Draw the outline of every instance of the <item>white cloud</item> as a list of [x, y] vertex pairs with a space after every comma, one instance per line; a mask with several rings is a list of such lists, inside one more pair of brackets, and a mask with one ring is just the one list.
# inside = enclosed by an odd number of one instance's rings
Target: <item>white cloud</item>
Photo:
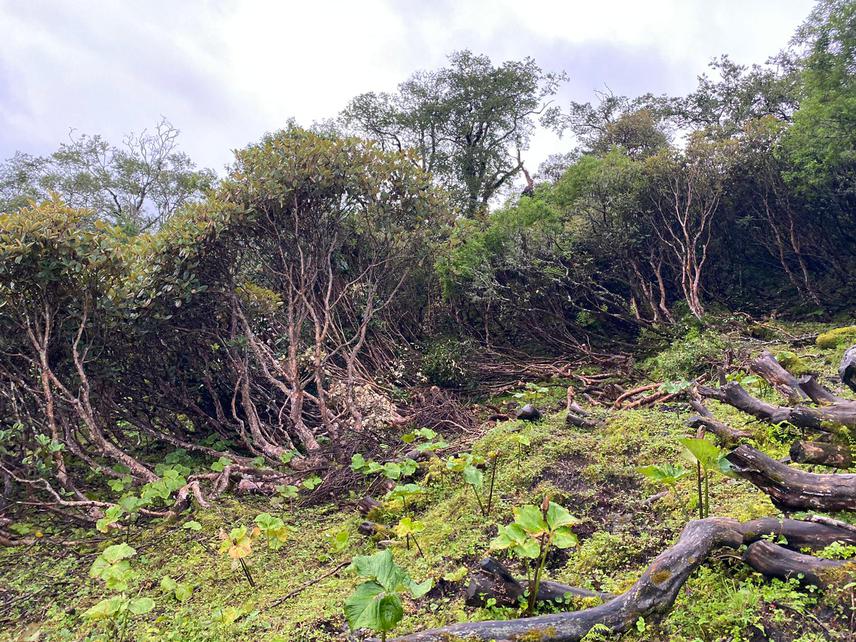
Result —
[[[783, 47], [813, 5], [809, 0], [603, 0], [595, 3], [578, 0], [443, 2], [422, 3], [417, 0], [388, 0], [292, 2], [171, 2], [166, 0], [144, 3], [97, 1], [0, 0], [0, 158], [20, 149], [42, 154], [56, 147], [71, 127], [117, 139], [125, 132], [152, 125], [162, 113], [183, 131], [182, 145], [202, 164], [219, 168], [232, 157], [229, 151], [283, 125], [290, 116], [303, 123], [335, 115], [353, 95], [364, 91], [391, 89], [413, 71], [442, 65], [448, 52], [465, 47], [499, 60], [533, 55], [546, 69], [569, 71], [572, 79], [561, 98], [588, 99], [592, 89], [607, 84], [618, 93], [679, 93], [689, 91], [711, 57], [726, 51], [741, 63], [760, 62]], [[529, 155], [531, 165], [564, 145], [547, 133], [538, 136]]]

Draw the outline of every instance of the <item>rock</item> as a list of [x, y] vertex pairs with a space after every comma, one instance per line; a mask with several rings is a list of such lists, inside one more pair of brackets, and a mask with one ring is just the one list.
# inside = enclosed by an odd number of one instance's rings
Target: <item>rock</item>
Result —
[[541, 415], [540, 411], [531, 404], [525, 404], [516, 414], [516, 418], [519, 419], [529, 421], [536, 421], [540, 419]]
[[851, 346], [845, 353], [840, 366], [839, 372], [842, 382], [846, 384], [851, 390], [856, 391], [856, 346]]

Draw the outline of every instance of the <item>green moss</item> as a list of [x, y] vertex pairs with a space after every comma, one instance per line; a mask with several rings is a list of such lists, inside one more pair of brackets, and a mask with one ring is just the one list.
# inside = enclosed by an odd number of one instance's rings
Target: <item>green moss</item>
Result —
[[856, 325], [851, 325], [830, 330], [819, 334], [816, 340], [817, 346], [826, 349], [838, 347], [847, 344], [856, 344]]

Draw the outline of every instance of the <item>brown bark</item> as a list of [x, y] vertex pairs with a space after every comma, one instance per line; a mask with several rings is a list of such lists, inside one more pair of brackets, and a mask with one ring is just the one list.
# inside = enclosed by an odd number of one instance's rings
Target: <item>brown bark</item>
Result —
[[815, 403], [819, 405], [834, 403], [842, 400], [819, 383], [816, 376], [812, 374], [808, 374], [799, 378], [798, 382], [801, 390]]
[[[517, 606], [528, 587], [526, 583], [516, 580], [507, 568], [492, 558], [481, 560], [478, 570], [471, 575], [465, 602], [470, 606], [484, 606], [487, 599], [493, 598], [499, 606]], [[544, 580], [540, 584], [537, 598], [538, 602], [561, 602], [568, 595], [579, 598], [597, 598], [603, 600], [612, 599], [613, 595]]]
[[850, 468], [853, 462], [851, 449], [848, 445], [824, 442], [801, 440], [797, 440], [792, 445], [789, 452], [792, 462], [827, 466], [835, 468]]
[[742, 528], [744, 543], [748, 544], [771, 536], [785, 539], [775, 542], [785, 547], [797, 550], [808, 548], [819, 550], [835, 542], [850, 545], [856, 545], [856, 528], [849, 528], [833, 524], [821, 523], [783, 518], [762, 518], [743, 523]]
[[798, 381], [792, 374], [782, 367], [771, 353], [765, 350], [750, 364], [750, 369], [760, 376], [772, 386], [791, 403], [797, 403], [808, 400], [808, 396], [801, 388]]
[[856, 510], [856, 474], [817, 474], [804, 472], [781, 463], [746, 445], [741, 445], [726, 456], [736, 474], [747, 480], [770, 496], [771, 502], [783, 511], [806, 510], [811, 509], [825, 511]]
[[749, 546], [743, 556], [743, 560], [753, 568], [766, 576], [787, 580], [797, 578], [803, 583], [815, 585], [824, 588], [856, 573], [856, 562], [852, 561], [833, 560], [823, 559], [793, 551], [773, 543], [765, 541], [757, 541]]

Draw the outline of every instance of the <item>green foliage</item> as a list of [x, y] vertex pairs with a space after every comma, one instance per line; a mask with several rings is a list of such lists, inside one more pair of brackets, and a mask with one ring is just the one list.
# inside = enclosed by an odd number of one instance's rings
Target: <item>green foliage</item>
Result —
[[667, 348], [655, 356], [645, 361], [641, 366], [656, 379], [664, 381], [671, 381], [692, 379], [710, 369], [714, 364], [718, 363], [726, 346], [721, 334], [714, 330], [702, 330], [693, 325], [683, 337], [675, 341]]
[[426, 346], [422, 353], [420, 370], [422, 374], [429, 383], [445, 388], [467, 388], [473, 383], [472, 375], [467, 364], [472, 353], [472, 346], [467, 342], [452, 338], [434, 340]]
[[534, 610], [547, 555], [551, 547], [563, 549], [577, 546], [577, 537], [570, 528], [579, 521], [563, 507], [545, 498], [541, 506], [527, 505], [514, 509], [514, 521], [504, 527], [500, 527], [498, 536], [489, 544], [492, 550], [507, 550], [514, 555], [524, 559], [536, 560], [534, 575], [529, 585], [529, 594], [527, 612], [531, 614]]
[[131, 568], [129, 559], [136, 555], [136, 550], [123, 543], [109, 546], [97, 557], [89, 571], [90, 577], [100, 579], [108, 590], [119, 592], [118, 594], [101, 600], [82, 614], [89, 621], [107, 620], [113, 628], [117, 640], [121, 641], [125, 639], [125, 634], [129, 618], [134, 615], [142, 615], [152, 610], [155, 604], [151, 598], [143, 596], [129, 597], [126, 592], [137, 575]]
[[427, 594], [433, 582], [429, 579], [417, 584], [395, 563], [390, 550], [384, 550], [369, 556], [358, 556], [354, 558], [349, 569], [359, 576], [366, 579], [345, 602], [345, 614], [351, 629], [366, 628], [379, 632], [385, 641], [387, 633], [397, 625], [404, 615], [404, 611], [399, 594], [407, 590], [414, 599]]
[[[710, 515], [709, 496], [709, 477], [715, 471], [725, 473], [728, 469], [723, 451], [711, 441], [703, 438], [685, 438], [679, 440], [689, 458], [696, 463], [697, 471], [697, 485], [699, 516], [702, 520]], [[702, 492], [702, 483], [704, 487], [704, 492]]]

